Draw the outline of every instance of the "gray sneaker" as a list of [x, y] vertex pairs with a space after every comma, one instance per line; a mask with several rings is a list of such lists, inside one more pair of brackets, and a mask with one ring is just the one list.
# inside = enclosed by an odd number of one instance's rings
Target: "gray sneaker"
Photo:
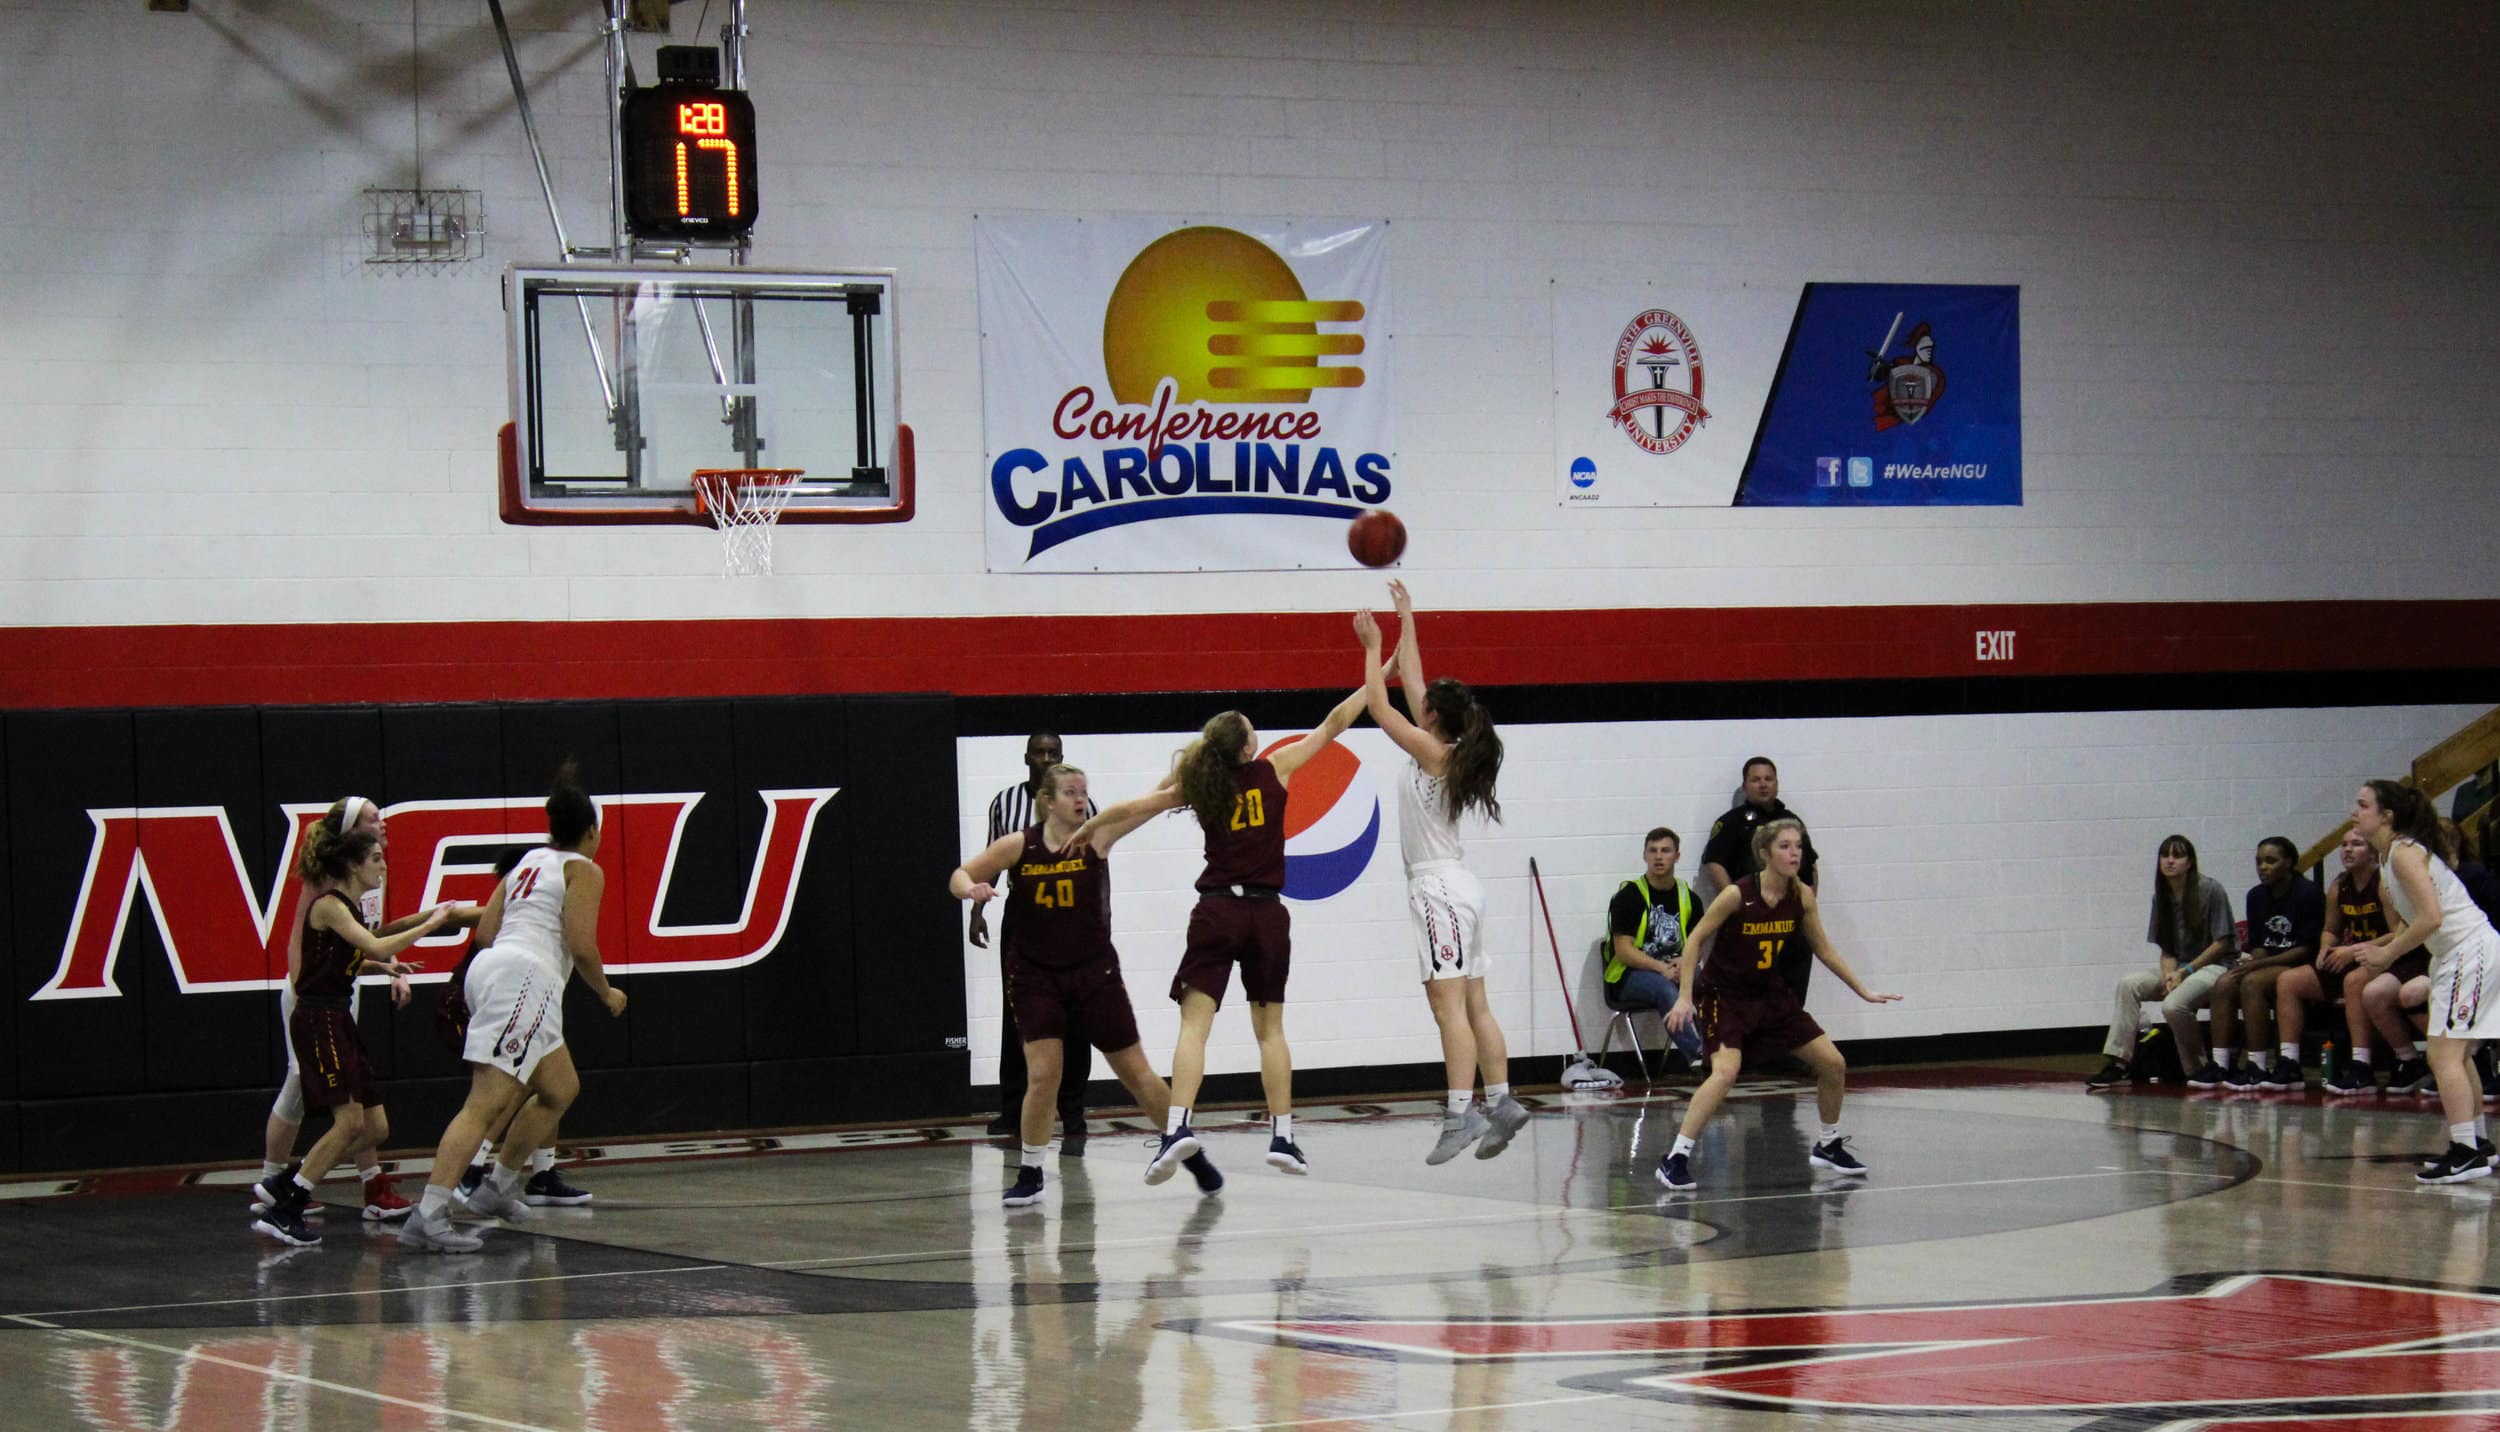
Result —
[[1472, 1105], [1462, 1113], [1445, 1112], [1438, 1141], [1425, 1159], [1428, 1165], [1439, 1165], [1454, 1159], [1460, 1152], [1487, 1132], [1489, 1125], [1485, 1112]]
[[1475, 1156], [1478, 1160], [1494, 1158], [1504, 1151], [1515, 1136], [1531, 1120], [1532, 1114], [1513, 1097], [1506, 1096], [1485, 1112], [1491, 1129], [1476, 1147]]
[[409, 1216], [400, 1228], [398, 1238], [401, 1246], [412, 1250], [445, 1253], [462, 1253], [478, 1251], [482, 1246], [482, 1237], [454, 1228], [446, 1214], [438, 1212], [430, 1220], [420, 1211]]
[[471, 1214], [480, 1217], [500, 1217], [509, 1221], [526, 1221], [536, 1215], [516, 1191], [508, 1191], [500, 1187], [495, 1176], [491, 1175], [467, 1196], [466, 1207]]

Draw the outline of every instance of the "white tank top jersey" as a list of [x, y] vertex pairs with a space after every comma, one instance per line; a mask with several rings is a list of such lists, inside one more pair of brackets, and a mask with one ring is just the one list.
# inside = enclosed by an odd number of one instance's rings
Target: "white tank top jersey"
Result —
[[2447, 957], [2476, 937], [2491, 938], [2495, 933], [2487, 917], [2472, 899], [2448, 864], [2412, 840], [2399, 838], [2391, 847], [2382, 884], [2389, 902], [2408, 924], [2417, 918], [2400, 880], [2394, 878], [2394, 848], [2409, 845], [2424, 851], [2428, 872], [2439, 904], [2440, 924], [2424, 943], [2434, 956]]
[[505, 879], [503, 916], [494, 947], [525, 953], [559, 976], [569, 972], [571, 962], [564, 946], [563, 917], [569, 865], [589, 858], [575, 852], [561, 852], [542, 847], [528, 852]]
[[1464, 853], [1457, 823], [1448, 816], [1445, 780], [1426, 774], [1419, 765], [1410, 761], [1399, 789], [1399, 845], [1404, 864], [1409, 871], [1430, 863], [1459, 861]]

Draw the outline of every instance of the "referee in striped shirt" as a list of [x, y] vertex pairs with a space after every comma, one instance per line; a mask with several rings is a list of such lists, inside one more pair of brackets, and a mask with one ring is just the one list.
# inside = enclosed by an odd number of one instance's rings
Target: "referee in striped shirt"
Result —
[[[1056, 733], [1038, 732], [1028, 737], [1024, 755], [1028, 778], [997, 793], [988, 806], [988, 843], [1027, 829], [1035, 822], [1034, 795], [1045, 773], [1064, 759], [1062, 738]], [[1085, 1140], [1084, 1098], [1092, 1064], [1092, 1048], [1072, 1012], [1065, 1039], [1059, 1103], [1063, 1155], [1082, 1152]], [[1003, 1001], [999, 1083], [1002, 1114], [987, 1129], [993, 1135], [1018, 1133], [1028, 1072], [1011, 1003]], [[984, 902], [972, 904], [968, 936], [974, 946], [987, 949], [989, 938]], [[1089, 818], [1098, 812], [1089, 798], [1086, 813]]]

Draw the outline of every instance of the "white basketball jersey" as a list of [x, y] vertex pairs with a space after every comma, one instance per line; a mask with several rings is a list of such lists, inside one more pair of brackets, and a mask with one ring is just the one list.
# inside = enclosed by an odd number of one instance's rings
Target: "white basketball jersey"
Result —
[[1457, 823], [1448, 814], [1446, 781], [1426, 774], [1418, 764], [1410, 762], [1399, 787], [1399, 840], [1402, 859], [1409, 870], [1428, 863], [1459, 861], [1464, 853]]
[[588, 858], [576, 852], [562, 852], [542, 847], [527, 853], [505, 879], [503, 917], [493, 948], [524, 952], [560, 976], [570, 971], [570, 961], [565, 949], [563, 927], [567, 871], [573, 862], [587, 862]]
[[[2434, 956], [2449, 956], [2478, 934], [2488, 938], [2493, 932], [2489, 921], [2446, 862], [2425, 850], [2426, 864], [2439, 906], [2440, 924], [2424, 942]], [[2393, 870], [2393, 847], [2381, 881], [2388, 901], [2408, 924], [2418, 917]], [[2422, 850], [2418, 842], [2400, 838], [2395, 845], [2411, 844]]]

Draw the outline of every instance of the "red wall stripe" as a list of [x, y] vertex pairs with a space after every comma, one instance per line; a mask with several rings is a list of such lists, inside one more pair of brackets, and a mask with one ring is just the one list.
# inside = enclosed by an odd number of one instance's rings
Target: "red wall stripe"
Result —
[[[1112, 616], [673, 621], [0, 627], [0, 709], [678, 697], [930, 691], [985, 695], [1330, 688], [1351, 685], [1358, 673], [1348, 615], [1336, 612]], [[1487, 685], [2479, 668], [2500, 666], [2500, 600], [2430, 602], [2179, 603], [1429, 612], [1421, 623], [1432, 666]], [[2011, 659], [1980, 660], [1977, 632], [2013, 631]]]

